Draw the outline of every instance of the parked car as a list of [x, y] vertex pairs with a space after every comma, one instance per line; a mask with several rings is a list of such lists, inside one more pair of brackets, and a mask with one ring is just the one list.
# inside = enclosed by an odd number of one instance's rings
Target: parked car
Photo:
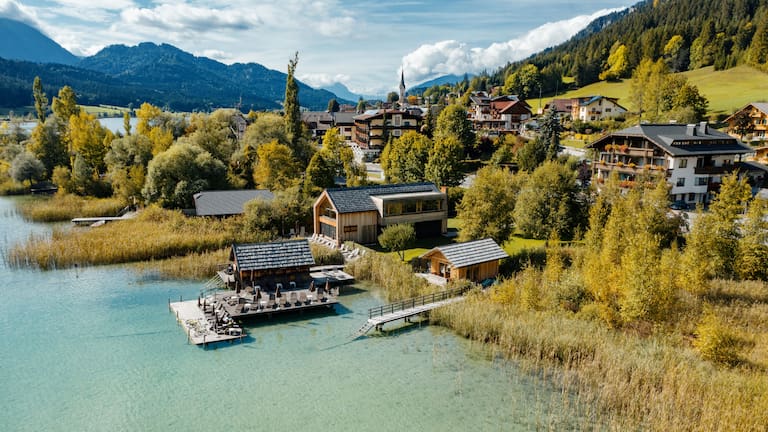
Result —
[[681, 200], [677, 200], [677, 201], [672, 202], [669, 206], [670, 209], [677, 210], [688, 210], [690, 207], [686, 202]]

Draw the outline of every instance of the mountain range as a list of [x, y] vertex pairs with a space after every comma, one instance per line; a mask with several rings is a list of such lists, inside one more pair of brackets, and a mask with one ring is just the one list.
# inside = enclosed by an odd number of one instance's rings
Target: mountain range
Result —
[[[205, 110], [216, 107], [240, 105], [244, 110], [280, 109], [284, 98], [286, 77], [285, 73], [269, 69], [257, 63], [227, 65], [205, 57], [198, 57], [167, 44], [142, 43], [136, 46], [112, 45], [89, 57], [77, 58], [36, 29], [24, 23], [3, 18], [0, 23], [0, 57], [0, 106], [12, 108], [32, 105], [32, 84], [35, 76], [39, 76], [48, 95], [55, 95], [63, 85], [70, 85], [77, 93], [80, 104], [138, 105], [145, 102], [179, 111]], [[357, 103], [339, 97], [326, 90], [317, 90], [298, 81], [300, 103], [311, 110], [325, 110], [330, 99], [335, 98], [341, 103]]]

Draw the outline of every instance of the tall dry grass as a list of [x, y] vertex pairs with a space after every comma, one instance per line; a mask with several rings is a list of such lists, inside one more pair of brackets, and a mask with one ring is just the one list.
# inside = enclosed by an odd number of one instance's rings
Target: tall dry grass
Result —
[[136, 269], [143, 272], [157, 272], [164, 278], [175, 279], [206, 280], [214, 276], [221, 266], [229, 261], [230, 248], [224, 248], [208, 252], [192, 253], [183, 256], [170, 258], [162, 260], [157, 260], [143, 261], [135, 264]]
[[68, 194], [63, 196], [58, 194], [51, 197], [43, 197], [39, 199], [22, 201], [19, 205], [22, 216], [27, 220], [37, 222], [50, 222], [67, 221], [77, 217], [87, 217], [116, 216], [118, 212], [127, 205], [123, 200], [116, 198], [102, 198], [102, 199], [83, 197]]
[[541, 307], [537, 310], [527, 305], [522, 287], [517, 290], [518, 300], [502, 302], [495, 295], [474, 293], [463, 303], [432, 311], [432, 321], [446, 326], [466, 337], [487, 343], [504, 355], [518, 360], [533, 371], [548, 374], [566, 391], [572, 393], [579, 404], [596, 407], [601, 428], [620, 430], [752, 431], [765, 430], [768, 423], [768, 376], [764, 368], [766, 331], [765, 310], [766, 284], [735, 284], [731, 282], [709, 294], [721, 298], [760, 299], [745, 310], [743, 304], [726, 306], [721, 303], [718, 314], [737, 330], [759, 325], [749, 333], [758, 341], [746, 358], [750, 360], [733, 369], [706, 361], [690, 345], [690, 335], [673, 332], [675, 326], [641, 331], [634, 329], [611, 330], [600, 321], [586, 318], [589, 314], [576, 314], [555, 308]]
[[[548, 281], [546, 271], [529, 268], [514, 278], [501, 283], [488, 293], [473, 293], [464, 303], [432, 311], [432, 321], [446, 326], [466, 337], [486, 343], [508, 357], [519, 360], [532, 371], [548, 373], [565, 391], [572, 392], [578, 403], [598, 407], [601, 427], [618, 430], [643, 430], [740, 431], [765, 430], [768, 423], [768, 377], [766, 366], [768, 358], [768, 283], [717, 281], [699, 298], [687, 298], [680, 301], [688, 306], [676, 311], [678, 321], [640, 324], [620, 329], [610, 329], [600, 320], [587, 300], [576, 314], [559, 300], [572, 289]], [[691, 346], [704, 309], [713, 310], [726, 332], [745, 339], [736, 368], [707, 361]], [[559, 279], [571, 283], [572, 275], [567, 269]]]
[[402, 261], [398, 257], [369, 251], [358, 259], [347, 264], [345, 270], [358, 280], [371, 282], [382, 288], [387, 301], [395, 301], [430, 293], [440, 291], [440, 287], [433, 286], [424, 279], [414, 275], [410, 265]]
[[220, 220], [184, 217], [180, 212], [151, 207], [144, 210], [134, 219], [109, 223], [101, 227], [84, 229], [55, 229], [51, 236], [32, 236], [23, 243], [12, 246], [8, 252], [7, 262], [16, 267], [25, 266], [46, 269], [68, 267], [76, 265], [91, 265], [114, 264], [161, 259], [192, 254], [200, 254], [224, 248], [234, 242], [259, 241], [269, 240], [262, 233], [246, 232], [239, 217]]

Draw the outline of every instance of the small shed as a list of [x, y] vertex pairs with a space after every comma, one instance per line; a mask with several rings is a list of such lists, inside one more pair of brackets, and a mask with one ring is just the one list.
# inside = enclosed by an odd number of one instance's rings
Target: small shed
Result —
[[484, 239], [436, 247], [421, 255], [420, 259], [429, 261], [429, 272], [441, 276], [449, 280], [464, 279], [478, 282], [498, 276], [499, 260], [509, 256], [492, 238]]
[[237, 289], [243, 289], [247, 287], [260, 286], [262, 290], [273, 290], [278, 283], [283, 285], [287, 290], [294, 282], [296, 287], [303, 288], [309, 285], [311, 279], [309, 270], [315, 263], [307, 239], [261, 243], [233, 244], [230, 255], [230, 261]]

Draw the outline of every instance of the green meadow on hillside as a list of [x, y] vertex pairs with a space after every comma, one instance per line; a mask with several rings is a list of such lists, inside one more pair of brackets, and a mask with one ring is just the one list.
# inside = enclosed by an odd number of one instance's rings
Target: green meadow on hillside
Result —
[[[688, 78], [689, 82], [697, 86], [702, 94], [709, 100], [709, 116], [714, 117], [722, 114], [729, 115], [738, 109], [751, 102], [766, 100], [768, 93], [768, 75], [748, 66], [740, 66], [725, 70], [716, 72], [712, 66], [682, 73]], [[604, 81], [596, 83], [558, 95], [558, 98], [567, 98], [597, 95], [601, 95], [618, 98], [620, 104], [631, 110], [637, 109], [629, 101], [630, 78], [617, 82], [608, 82]], [[549, 103], [553, 98], [542, 99], [542, 105]], [[531, 105], [538, 106], [537, 102]]]

